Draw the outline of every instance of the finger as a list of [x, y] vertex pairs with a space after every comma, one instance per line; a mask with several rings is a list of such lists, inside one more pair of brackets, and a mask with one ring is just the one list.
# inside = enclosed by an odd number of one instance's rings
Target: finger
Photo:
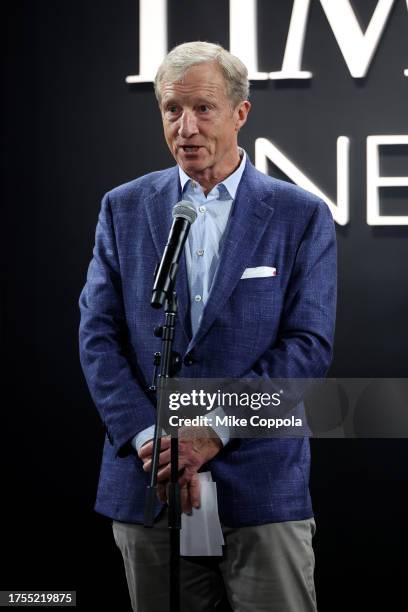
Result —
[[[144, 471], [150, 471], [152, 463], [153, 458], [152, 457], [152, 453], [148, 454], [141, 452], [144, 447], [143, 446], [138, 456], [142, 459], [144, 465], [143, 466]], [[159, 457], [159, 465], [165, 465], [169, 463], [171, 457], [171, 453], [170, 449], [163, 449], [162, 444], [161, 446]]]
[[171, 458], [171, 453], [170, 449], [165, 449], [167, 450], [161, 450], [159, 457], [159, 465], [167, 464], [170, 462]]
[[192, 510], [191, 502], [189, 493], [189, 489], [187, 484], [184, 485], [184, 486], [180, 488], [180, 496], [181, 508], [182, 512], [186, 513], [187, 514], [191, 514]]
[[200, 508], [200, 481], [197, 472], [190, 478], [189, 488], [190, 502], [193, 508]]
[[164, 484], [158, 484], [157, 487], [157, 496], [160, 502], [163, 503], [167, 503], [168, 498], [167, 493], [167, 486]]
[[138, 456], [143, 460], [150, 457], [152, 453], [153, 448], [153, 444], [152, 440], [150, 440], [142, 445], [138, 452]]
[[[150, 458], [153, 452], [153, 448], [154, 442], [153, 440], [149, 440], [148, 442], [144, 443], [140, 449], [139, 448], [138, 454], [141, 459]], [[167, 450], [170, 446], [170, 441], [171, 439], [169, 435], [164, 437], [160, 438], [160, 451]]]
[[[165, 466], [169, 464], [170, 462], [170, 456], [167, 450], [162, 453], [160, 453], [159, 458], [159, 466]], [[148, 458], [143, 460], [143, 470], [145, 471], [149, 471], [151, 470], [152, 462], [152, 458]]]
[[180, 476], [178, 481], [180, 487], [186, 485], [184, 484], [189, 484], [194, 475], [198, 472], [197, 471], [194, 467], [190, 466], [186, 467], [182, 474]]
[[163, 468], [158, 471], [157, 476], [157, 481], [160, 482], [164, 482], [169, 480], [170, 479], [171, 469], [171, 465], [169, 464]]

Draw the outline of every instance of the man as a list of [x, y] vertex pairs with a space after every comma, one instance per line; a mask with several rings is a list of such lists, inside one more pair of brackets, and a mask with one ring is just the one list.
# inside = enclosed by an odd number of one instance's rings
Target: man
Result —
[[[318, 378], [324, 376], [331, 360], [335, 310], [336, 264], [334, 224], [327, 206], [313, 195], [293, 185], [265, 176], [254, 168], [245, 152], [238, 148], [237, 136], [249, 113], [247, 70], [241, 61], [216, 44], [193, 42], [178, 46], [169, 53], [158, 70], [155, 85], [166, 140], [177, 166], [146, 175], [105, 194], [97, 228], [94, 254], [81, 297], [80, 353], [84, 374], [107, 431], [95, 510], [113, 519], [114, 538], [123, 555], [133, 609], [140, 611], [167, 610], [167, 574], [166, 484], [169, 474], [169, 440], [162, 437], [156, 526], [150, 530], [143, 529], [143, 507], [151, 455], [155, 408], [147, 390], [153, 371], [152, 354], [161, 347], [151, 334], [154, 326], [162, 323], [162, 312], [150, 308], [153, 273], [168, 238], [172, 208], [179, 200], [190, 200], [199, 215], [190, 232], [176, 282], [179, 303], [178, 324], [174, 348], [184, 357], [180, 378]], [[315, 526], [308, 487], [310, 455], [308, 438], [233, 439], [225, 428], [211, 433], [204, 428], [195, 440], [180, 439], [180, 469], [184, 511], [201, 503], [197, 474], [200, 469], [209, 469], [217, 487], [219, 513], [226, 543], [223, 556], [216, 565], [182, 558], [183, 610], [192, 612], [215, 609], [224, 588], [234, 612], [269, 610], [291, 612], [315, 610], [313, 537]], [[256, 269], [276, 270], [276, 276], [244, 273]]]

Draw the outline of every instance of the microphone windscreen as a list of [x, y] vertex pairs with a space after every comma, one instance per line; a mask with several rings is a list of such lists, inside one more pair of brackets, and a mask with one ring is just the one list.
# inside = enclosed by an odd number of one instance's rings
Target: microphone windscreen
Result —
[[183, 218], [187, 220], [191, 224], [196, 220], [197, 214], [195, 209], [189, 201], [182, 201], [178, 203], [173, 207], [172, 214], [173, 218]]

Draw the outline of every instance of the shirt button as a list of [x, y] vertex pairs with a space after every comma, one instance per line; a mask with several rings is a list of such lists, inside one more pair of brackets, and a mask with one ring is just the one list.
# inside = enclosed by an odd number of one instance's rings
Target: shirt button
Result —
[[194, 299], [195, 299], [195, 302], [201, 302], [202, 298], [202, 296], [200, 295], [196, 295]]
[[206, 207], [204, 206], [200, 206], [199, 208], [199, 212], [204, 213], [206, 211]]
[[203, 256], [204, 254], [204, 249], [198, 249], [196, 252], [197, 255], [199, 256]]

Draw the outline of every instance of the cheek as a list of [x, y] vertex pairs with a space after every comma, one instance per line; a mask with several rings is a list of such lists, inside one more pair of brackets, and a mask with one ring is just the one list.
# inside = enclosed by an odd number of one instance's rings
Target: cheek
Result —
[[234, 137], [235, 131], [233, 126], [231, 123], [231, 118], [225, 118], [224, 122], [220, 123], [213, 132], [214, 140], [219, 143], [225, 143], [230, 141]]
[[169, 146], [173, 146], [174, 144], [177, 133], [176, 131], [172, 129], [167, 129], [169, 130], [165, 130], [165, 138]]

